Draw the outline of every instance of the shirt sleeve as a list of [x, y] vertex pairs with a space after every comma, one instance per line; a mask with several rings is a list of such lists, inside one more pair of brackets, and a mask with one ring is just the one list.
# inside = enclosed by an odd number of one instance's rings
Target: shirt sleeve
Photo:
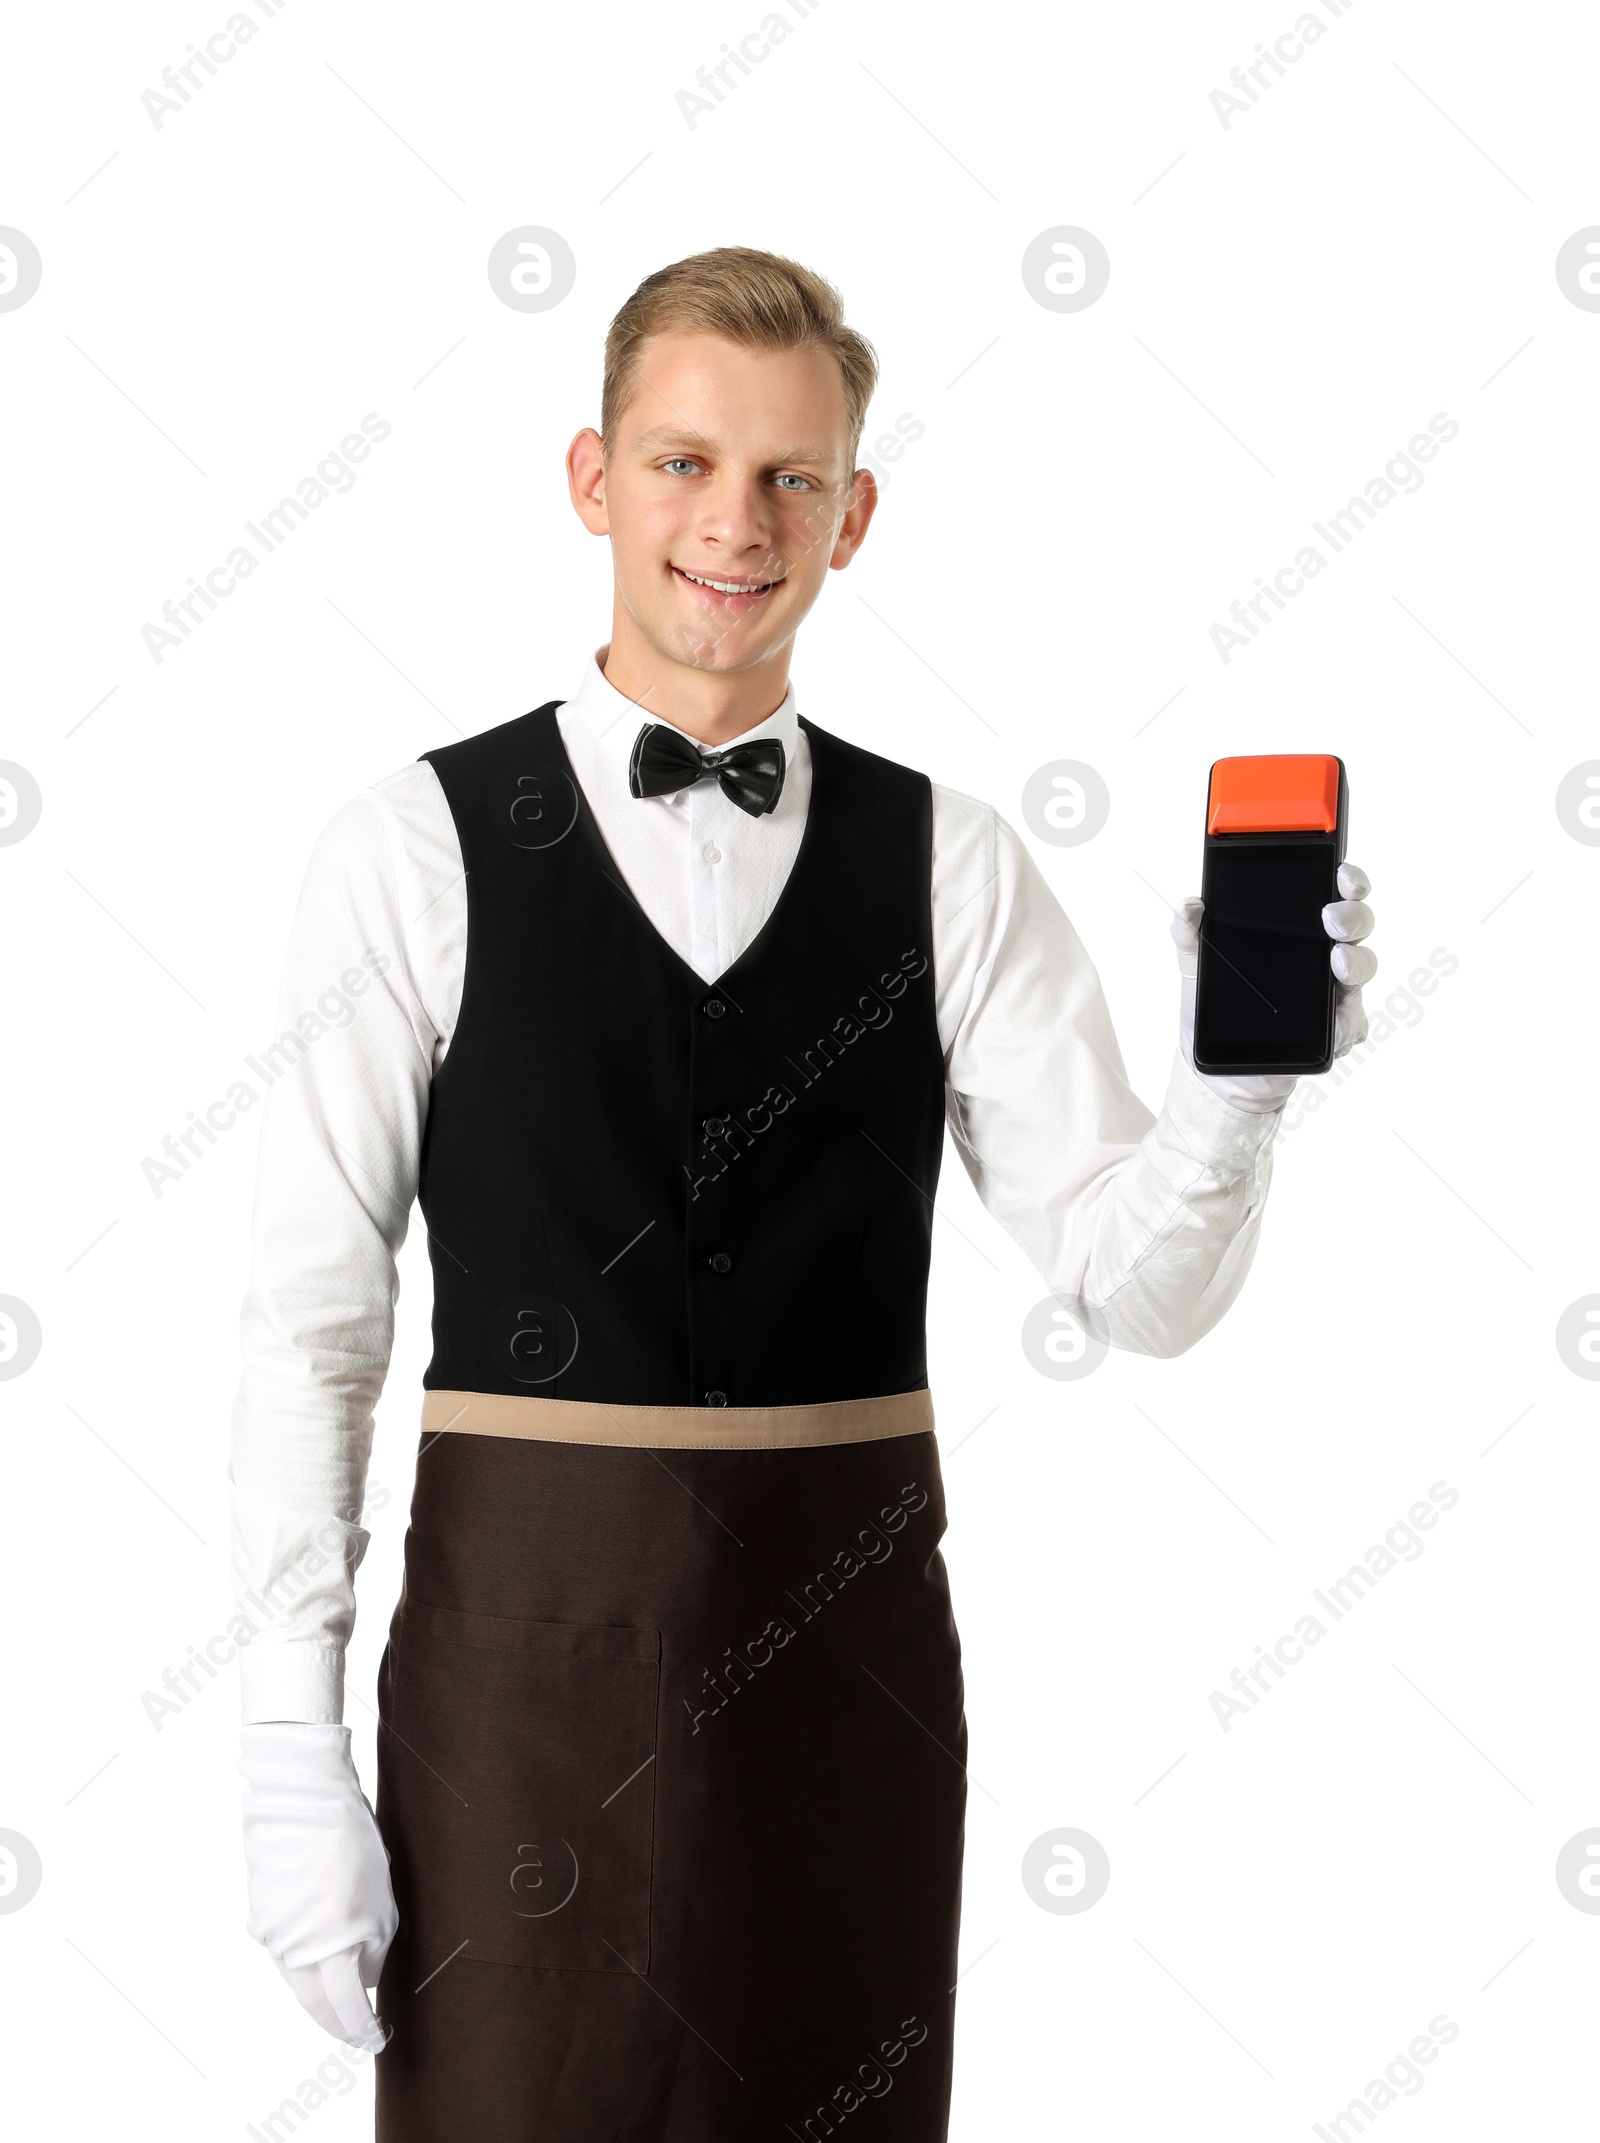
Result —
[[[318, 837], [297, 905], [279, 997], [276, 1042], [256, 1055], [266, 1086], [260, 1132], [250, 1274], [241, 1320], [243, 1368], [230, 1430], [232, 1569], [237, 1608], [246, 1625], [240, 1658], [244, 1721], [341, 1721], [344, 1651], [355, 1621], [354, 1576], [370, 1537], [360, 1524], [375, 1407], [388, 1369], [398, 1288], [396, 1265], [415, 1193], [429, 1085], [452, 1018], [438, 975], [448, 972], [453, 929], [465, 938], [458, 846], [432, 770], [422, 765], [352, 799]], [[428, 837], [406, 839], [406, 809]]]
[[1100, 980], [1081, 941], [1015, 830], [986, 804], [934, 785], [933, 927], [940, 1035], [945, 1050], [947, 1118], [964, 1165], [982, 1200], [1063, 1302], [1098, 1336], [1132, 1351], [1169, 1357], [1186, 1350], [1214, 1325], [1238, 1293], [1254, 1253], [1271, 1171], [1271, 1143], [1282, 1110], [1254, 1114], [1224, 1101], [1176, 1051], [1164, 1106], [1155, 1118], [1129, 1087]]

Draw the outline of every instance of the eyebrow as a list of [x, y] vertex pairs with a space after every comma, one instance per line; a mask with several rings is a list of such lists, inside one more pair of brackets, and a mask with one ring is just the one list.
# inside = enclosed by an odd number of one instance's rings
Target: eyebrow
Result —
[[[703, 451], [713, 451], [713, 442], [693, 431], [675, 427], [661, 427], [641, 435], [637, 443], [641, 447], [671, 446]], [[774, 462], [825, 462], [834, 458], [833, 450], [815, 445], [799, 445], [786, 448], [766, 458]]]

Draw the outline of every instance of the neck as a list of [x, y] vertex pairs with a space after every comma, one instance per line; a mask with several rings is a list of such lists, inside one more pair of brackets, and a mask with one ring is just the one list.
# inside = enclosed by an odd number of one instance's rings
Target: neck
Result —
[[788, 690], [789, 641], [754, 666], [733, 673], [703, 670], [666, 658], [646, 641], [619, 602], [611, 642], [599, 657], [601, 672], [612, 687], [637, 704], [644, 715], [663, 720], [711, 748], [725, 745], [765, 720], [782, 705]]

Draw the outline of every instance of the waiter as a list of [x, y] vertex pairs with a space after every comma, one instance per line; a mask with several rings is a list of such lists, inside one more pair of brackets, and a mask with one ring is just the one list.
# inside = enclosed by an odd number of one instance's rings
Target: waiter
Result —
[[[1095, 970], [1018, 838], [992, 808], [856, 746], [796, 710], [790, 650], [828, 572], [850, 564], [874, 516], [874, 481], [854, 463], [877, 366], [826, 281], [779, 256], [728, 247], [648, 277], [609, 329], [601, 431], [581, 431], [567, 456], [573, 506], [614, 557], [613, 626], [572, 697], [436, 751], [352, 800], [319, 839], [296, 919], [280, 1012], [304, 1053], [267, 1096], [232, 1468], [236, 1584], [257, 1636], [242, 1654], [249, 1926], [326, 2029], [376, 2052], [382, 2143], [724, 2143], [762, 2134], [824, 2137], [870, 2101], [877, 2143], [939, 2143], [948, 2119], [965, 1784], [961, 1660], [938, 1543], [945, 1524], [923, 1329], [935, 1193], [946, 1126], [982, 1199], [1062, 1298], [1116, 1345], [1167, 1355], [1194, 1344], [1236, 1296], [1254, 1250], [1288, 1078], [1202, 1079], [1190, 1062], [1198, 902], [1179, 911], [1180, 1044], [1159, 1118], [1130, 1092]], [[381, 1669], [376, 1819], [360, 1791], [340, 1718], [372, 1416], [390, 1356], [398, 1249], [415, 1196], [427, 1227], [435, 1310], [403, 1589]], [[1327, 911], [1342, 1051], [1363, 1034], [1367, 881], [1349, 866]], [[946, 558], [970, 590], [1001, 590], [1012, 567], [1001, 530]]]

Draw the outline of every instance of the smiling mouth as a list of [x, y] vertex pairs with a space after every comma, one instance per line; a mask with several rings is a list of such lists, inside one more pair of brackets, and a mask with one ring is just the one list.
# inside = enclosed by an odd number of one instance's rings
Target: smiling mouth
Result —
[[728, 600], [747, 601], [763, 597], [782, 582], [783, 576], [773, 579], [731, 579], [694, 574], [674, 565], [671, 569], [675, 575], [691, 585]]

